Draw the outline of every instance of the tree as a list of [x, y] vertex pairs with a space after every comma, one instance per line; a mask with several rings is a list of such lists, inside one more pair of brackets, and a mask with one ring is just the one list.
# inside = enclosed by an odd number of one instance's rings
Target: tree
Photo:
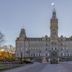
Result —
[[4, 41], [4, 37], [3, 33], [0, 32], [0, 47]]

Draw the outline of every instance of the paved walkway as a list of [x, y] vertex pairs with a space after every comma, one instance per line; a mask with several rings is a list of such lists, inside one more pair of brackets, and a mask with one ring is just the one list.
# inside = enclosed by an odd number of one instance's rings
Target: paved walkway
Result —
[[46, 64], [42, 63], [44, 64], [39, 63], [36, 63], [29, 65], [18, 68], [11, 70], [3, 71], [6, 72], [72, 72], [72, 63], [68, 63], [54, 64], [48, 64], [44, 63]]

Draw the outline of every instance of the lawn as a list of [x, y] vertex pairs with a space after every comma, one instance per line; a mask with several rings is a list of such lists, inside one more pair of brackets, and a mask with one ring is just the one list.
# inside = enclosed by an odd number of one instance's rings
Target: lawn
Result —
[[25, 66], [29, 64], [32, 64], [32, 62], [28, 61], [24, 61], [23, 63], [19, 62], [15, 61], [17, 62], [0, 62], [0, 72], [4, 70], [12, 69], [13, 68], [20, 67], [25, 65]]
[[0, 63], [0, 72], [4, 70], [6, 70], [18, 67], [24, 66], [26, 64], [10, 64]]

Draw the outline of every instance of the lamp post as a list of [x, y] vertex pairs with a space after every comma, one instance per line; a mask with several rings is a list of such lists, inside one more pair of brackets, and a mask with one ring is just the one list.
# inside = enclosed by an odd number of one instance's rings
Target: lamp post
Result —
[[21, 56], [20, 61], [22, 65], [22, 47], [21, 49]]

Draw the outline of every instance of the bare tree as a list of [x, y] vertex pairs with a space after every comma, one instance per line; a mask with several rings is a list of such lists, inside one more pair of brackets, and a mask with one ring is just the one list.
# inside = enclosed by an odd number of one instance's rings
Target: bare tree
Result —
[[0, 32], [0, 46], [4, 43], [5, 39], [4, 41], [4, 37], [3, 33]]

